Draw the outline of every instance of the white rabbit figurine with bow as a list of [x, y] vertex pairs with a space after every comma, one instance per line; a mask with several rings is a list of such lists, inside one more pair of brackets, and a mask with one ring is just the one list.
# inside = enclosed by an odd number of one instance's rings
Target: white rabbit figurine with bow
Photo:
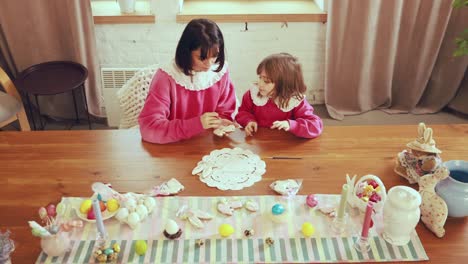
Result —
[[420, 123], [418, 127], [418, 138], [413, 141], [408, 143], [407, 146], [410, 150], [404, 150], [397, 155], [396, 164], [394, 171], [399, 175], [407, 179], [410, 184], [418, 183], [420, 178], [425, 175], [434, 173], [437, 168], [443, 163], [439, 155], [441, 152], [436, 146], [435, 140], [433, 138], [433, 131], [431, 128], [427, 128], [424, 123]]

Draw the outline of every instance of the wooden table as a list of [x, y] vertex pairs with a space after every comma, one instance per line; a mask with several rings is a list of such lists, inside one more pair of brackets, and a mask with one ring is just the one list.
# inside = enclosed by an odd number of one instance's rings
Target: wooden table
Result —
[[[243, 131], [237, 131], [228, 138], [219, 138], [208, 132], [190, 140], [174, 144], [160, 145], [143, 143], [138, 130], [64, 131], [0, 132], [0, 185], [0, 229], [10, 229], [16, 245], [12, 263], [34, 263], [40, 252], [39, 239], [32, 236], [26, 221], [33, 219], [38, 220], [37, 209], [51, 202], [57, 203], [63, 196], [91, 196], [91, 184], [96, 181], [109, 182], [120, 192], [142, 192], [172, 177], [176, 178], [187, 188], [180, 195], [192, 196], [247, 195], [274, 194], [268, 187], [272, 181], [279, 179], [300, 178], [304, 180], [300, 194], [318, 193], [325, 194], [330, 193], [339, 194], [347, 173], [360, 175], [373, 174], [380, 176], [387, 188], [397, 185], [408, 185], [408, 182], [393, 172], [394, 158], [417, 134], [417, 124], [410, 126], [378, 126], [326, 127], [322, 136], [313, 140], [299, 139], [285, 132], [262, 129], [252, 138], [245, 138]], [[265, 160], [267, 171], [261, 182], [240, 191], [221, 191], [208, 187], [190, 173], [200, 158], [213, 150], [226, 147], [240, 147], [252, 150]], [[468, 260], [468, 218], [448, 219], [445, 226], [447, 235], [442, 239], [438, 239], [420, 223], [417, 230], [429, 257], [435, 263], [458, 263]], [[468, 125], [433, 125], [434, 137], [444, 160], [468, 158]], [[299, 160], [283, 160], [269, 159], [273, 156], [303, 157]]]

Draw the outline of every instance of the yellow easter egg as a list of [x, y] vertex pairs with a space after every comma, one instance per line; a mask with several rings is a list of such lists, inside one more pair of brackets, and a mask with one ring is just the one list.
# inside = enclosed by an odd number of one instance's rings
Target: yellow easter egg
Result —
[[115, 243], [115, 245], [114, 243], [112, 247], [114, 251], [114, 252], [119, 253], [121, 249], [119, 244]]
[[313, 235], [315, 233], [315, 229], [313, 225], [311, 223], [307, 222], [305, 222], [304, 224], [303, 222], [302, 228], [302, 232], [305, 237], [309, 237]]
[[146, 241], [142, 240], [138, 240], [135, 244], [135, 250], [136, 254], [140, 255], [144, 255], [146, 253], [147, 249], [147, 245]]
[[92, 206], [92, 201], [93, 200], [88, 199], [84, 200], [81, 204], [80, 208], [80, 212], [83, 214], [87, 214], [90, 209]]
[[113, 212], [119, 209], [120, 206], [118, 201], [116, 199], [112, 198], [107, 201], [107, 209], [109, 212]]
[[219, 234], [223, 237], [228, 237], [232, 234], [234, 233], [234, 228], [229, 224], [221, 224], [219, 227]]

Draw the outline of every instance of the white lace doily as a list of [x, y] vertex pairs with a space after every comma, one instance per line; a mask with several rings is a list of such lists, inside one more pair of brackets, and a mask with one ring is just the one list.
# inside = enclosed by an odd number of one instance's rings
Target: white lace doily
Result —
[[266, 171], [266, 166], [265, 162], [261, 160], [259, 156], [250, 151], [239, 148], [229, 149], [231, 148], [224, 148], [224, 149], [212, 151], [209, 155], [204, 156], [202, 159], [192, 171], [192, 175], [199, 175], [200, 180], [211, 187], [215, 187], [221, 190], [240, 190], [246, 187], [252, 186], [256, 182], [260, 181], [263, 175]]

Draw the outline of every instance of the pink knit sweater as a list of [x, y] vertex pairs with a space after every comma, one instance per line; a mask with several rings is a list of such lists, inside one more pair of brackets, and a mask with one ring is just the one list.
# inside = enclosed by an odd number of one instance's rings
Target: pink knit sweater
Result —
[[274, 121], [279, 121], [288, 120], [290, 125], [290, 132], [299, 137], [308, 138], [313, 138], [317, 137], [322, 133], [323, 127], [322, 119], [313, 113], [314, 110], [312, 106], [304, 99], [297, 104], [292, 110], [285, 112], [277, 106], [273, 100], [269, 99], [265, 104], [260, 106], [255, 104], [251, 95], [251, 91], [247, 91], [244, 95], [242, 101], [239, 111], [236, 117], [237, 122], [244, 127], [251, 121], [255, 121], [261, 127], [271, 127]]
[[217, 112], [221, 118], [232, 120], [232, 115], [236, 106], [235, 92], [227, 70], [221, 78], [208, 88], [200, 90], [191, 90], [176, 82], [173, 77], [163, 70], [159, 69], [155, 75], [150, 86], [150, 90], [144, 106], [139, 116], [139, 122], [141, 135], [144, 140], [149, 142], [162, 144], [174, 142], [190, 138], [204, 131], [201, 123], [200, 116], [206, 112]]

